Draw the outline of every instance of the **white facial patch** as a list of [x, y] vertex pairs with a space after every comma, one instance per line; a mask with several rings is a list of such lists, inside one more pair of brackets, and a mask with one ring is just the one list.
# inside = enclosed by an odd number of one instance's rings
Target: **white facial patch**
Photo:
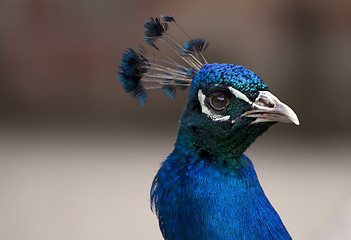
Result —
[[217, 114], [213, 112], [206, 106], [205, 101], [205, 95], [203, 94], [201, 88], [198, 92], [198, 99], [201, 105], [202, 112], [209, 116], [213, 121], [228, 121], [230, 118], [230, 116], [225, 116], [218, 114]]

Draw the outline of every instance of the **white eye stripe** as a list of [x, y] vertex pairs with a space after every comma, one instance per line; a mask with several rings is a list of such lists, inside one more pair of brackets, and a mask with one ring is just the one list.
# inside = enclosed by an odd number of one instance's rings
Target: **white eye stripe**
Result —
[[203, 114], [204, 113], [210, 117], [213, 121], [227, 121], [231, 118], [230, 117], [229, 115], [225, 116], [215, 113], [208, 108], [205, 103], [205, 97], [207, 97], [203, 94], [201, 88], [198, 92], [198, 99], [200, 103]]
[[[259, 94], [255, 100], [255, 102], [250, 101], [248, 97], [244, 94], [238, 90], [232, 87], [227, 87], [234, 96], [246, 102], [256, 109], [258, 109], [265, 110], [273, 108], [268, 104], [275, 105], [275, 102], [279, 102], [278, 98], [277, 98], [268, 91], [259, 91]], [[206, 98], [201, 89], [198, 92], [198, 99], [200, 103], [203, 114], [204, 113], [210, 117], [213, 121], [226, 121], [230, 120], [231, 116], [229, 115], [221, 115], [209, 108], [205, 102]], [[239, 117], [232, 121], [233, 124], [240, 118], [248, 116], [249, 115], [244, 113]], [[266, 121], [259, 118], [258, 118], [253, 122], [250, 124], [261, 122], [266, 122]], [[265, 99], [266, 101], [270, 100], [267, 104], [264, 100]], [[250, 117], [254, 117], [251, 113]]]
[[229, 86], [228, 88], [234, 96], [238, 98], [243, 100], [251, 105], [253, 104], [248, 98], [247, 96], [238, 90], [237, 90], [234, 88]]

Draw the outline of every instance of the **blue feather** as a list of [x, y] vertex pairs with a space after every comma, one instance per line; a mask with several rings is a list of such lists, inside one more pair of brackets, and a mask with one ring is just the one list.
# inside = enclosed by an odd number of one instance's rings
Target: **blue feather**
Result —
[[164, 20], [162, 21], [169, 22], [175, 22], [175, 20], [173, 16], [169, 15], [163, 15], [160, 17]]
[[229, 64], [221, 64], [215, 63], [213, 64], [205, 64], [201, 70], [197, 72], [192, 83], [191, 90], [191, 95], [195, 95], [201, 83], [206, 82], [206, 84], [225, 84], [233, 86], [235, 89], [239, 89], [253, 102], [258, 95], [258, 90], [270, 91], [268, 85], [262, 80], [260, 76], [256, 75], [254, 72], [249, 70], [244, 67], [239, 65]]
[[[230, 122], [213, 122], [210, 118], [205, 118], [198, 108], [198, 93], [200, 88], [205, 94], [213, 88], [222, 90], [221, 86], [229, 86], [238, 89], [250, 99], [256, 99], [258, 91], [269, 91], [268, 86], [253, 72], [241, 66], [230, 64], [206, 64], [195, 74], [189, 94], [189, 101], [180, 122], [180, 128], [174, 150], [163, 163], [154, 180], [151, 191], [151, 204], [159, 219], [160, 228], [165, 239], [170, 240], [186, 239], [191, 240], [234, 240], [238, 239], [267, 240], [287, 240], [291, 239], [279, 216], [274, 209], [265, 195], [260, 185], [253, 165], [249, 158], [243, 153], [254, 140], [268, 129], [274, 123], [267, 123], [255, 126], [250, 125], [251, 120], [246, 118], [232, 126]], [[233, 99], [233, 106], [221, 114], [240, 115], [251, 106], [240, 99]]]
[[204, 40], [204, 39], [199, 38], [197, 39], [192, 39], [187, 42], [184, 46], [184, 49], [182, 50], [184, 53], [188, 53], [190, 52], [192, 53], [197, 52], [201, 52], [205, 51], [209, 44], [209, 43]]
[[176, 87], [168, 86], [163, 86], [163, 90], [168, 97], [172, 99], [173, 99], [176, 93], [177, 88]]
[[144, 28], [145, 41], [151, 46], [158, 50], [158, 47], [154, 44], [156, 40], [162, 36], [165, 31], [167, 31], [168, 27], [168, 24], [160, 21], [160, 18], [151, 18], [145, 23]]
[[136, 52], [132, 49], [128, 48], [124, 53], [122, 57], [120, 68], [119, 77], [120, 82], [123, 84], [123, 88], [135, 98], [139, 101], [139, 103], [143, 106], [146, 100], [146, 94], [143, 86], [141, 82], [142, 74], [146, 73], [147, 59], [143, 55]]
[[196, 72], [193, 68], [189, 68], [187, 72], [187, 76], [193, 79], [194, 75], [195, 77]]
[[145, 50], [142, 46], [139, 52], [127, 48], [122, 57], [119, 76], [125, 90], [139, 101], [142, 106], [146, 100], [145, 88], [161, 88], [171, 99], [175, 96], [177, 88], [184, 89], [190, 86], [188, 103], [181, 118], [177, 140], [173, 151], [163, 163], [153, 182], [151, 192], [151, 208], [157, 215], [161, 231], [165, 240], [291, 240], [290, 236], [279, 216], [270, 203], [260, 185], [252, 162], [244, 153], [249, 146], [272, 125], [278, 121], [298, 123], [297, 115], [271, 93], [269, 87], [258, 75], [242, 66], [231, 64], [208, 64], [202, 53], [209, 45], [204, 39], [192, 39], [180, 28], [190, 40], [183, 45], [178, 43], [165, 32], [168, 28], [168, 23], [173, 22], [179, 27], [171, 15], [165, 15], [160, 18], [150, 18], [144, 25], [145, 40], [149, 45], [158, 50], [155, 41], [161, 38], [184, 63], [178, 63], [165, 53], [166, 59], [159, 59], [153, 56], [148, 59], [144, 56]]
[[235, 240], [239, 239], [260, 240], [286, 240], [291, 239], [279, 216], [269, 202], [260, 185], [255, 171], [250, 159], [244, 155], [231, 160], [240, 162], [240, 168], [234, 169], [229, 169], [213, 166], [213, 159], [198, 157], [193, 150], [186, 147], [187, 141], [183, 143], [178, 142], [185, 136], [179, 136], [175, 149], [166, 160], [157, 174], [153, 183], [151, 196], [153, 207], [159, 218], [161, 231], [165, 239], [172, 240], [184, 239], [195, 240]]

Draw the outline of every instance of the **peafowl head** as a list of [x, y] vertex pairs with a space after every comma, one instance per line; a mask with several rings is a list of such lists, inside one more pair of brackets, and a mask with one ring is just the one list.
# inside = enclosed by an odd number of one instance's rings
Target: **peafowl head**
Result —
[[[272, 125], [277, 122], [285, 122], [299, 124], [299, 120], [293, 110], [282, 102], [270, 92], [268, 85], [256, 74], [242, 66], [231, 64], [208, 64], [202, 52], [208, 47], [208, 43], [202, 39], [191, 38], [176, 22], [172, 16], [161, 16], [161, 18], [151, 18], [145, 25], [145, 42], [152, 47], [157, 54], [148, 54], [144, 47], [140, 47], [138, 51], [127, 49], [122, 58], [119, 74], [119, 78], [123, 85], [125, 90], [138, 100], [142, 106], [146, 100], [145, 89], [162, 88], [169, 97], [173, 98], [178, 89], [183, 90], [190, 86], [189, 100], [181, 120], [177, 144], [189, 147], [203, 155], [221, 158], [228, 159], [228, 154], [234, 157], [240, 156], [255, 139], [263, 133]], [[168, 27], [171, 23], [176, 25], [190, 39], [183, 45], [177, 42], [168, 32]], [[170, 57], [169, 52], [161, 50], [161, 44], [169, 48], [174, 56]]]
[[203, 154], [213, 156], [223, 157], [223, 159], [229, 159], [228, 154], [234, 157], [241, 155], [254, 140], [264, 132], [272, 125], [277, 122], [288, 122], [299, 124], [299, 120], [293, 110], [282, 102], [270, 92], [269, 87], [253, 72], [241, 66], [230, 64], [218, 64], [205, 64], [195, 75], [190, 90], [189, 101], [182, 118], [181, 123], [181, 129], [188, 138], [193, 146]]

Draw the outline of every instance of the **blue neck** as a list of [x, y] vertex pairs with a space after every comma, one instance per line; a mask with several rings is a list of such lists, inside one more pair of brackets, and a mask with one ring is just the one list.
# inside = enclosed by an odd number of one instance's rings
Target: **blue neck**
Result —
[[229, 160], [238, 163], [236, 168], [229, 168], [218, 163], [211, 156], [198, 156], [190, 144], [184, 145], [179, 137], [174, 150], [169, 156], [155, 177], [152, 190], [152, 201], [159, 218], [161, 230], [166, 240], [202, 240], [261, 239], [291, 239], [280, 218], [269, 202], [260, 185], [252, 163], [248, 157], [244, 154]]

